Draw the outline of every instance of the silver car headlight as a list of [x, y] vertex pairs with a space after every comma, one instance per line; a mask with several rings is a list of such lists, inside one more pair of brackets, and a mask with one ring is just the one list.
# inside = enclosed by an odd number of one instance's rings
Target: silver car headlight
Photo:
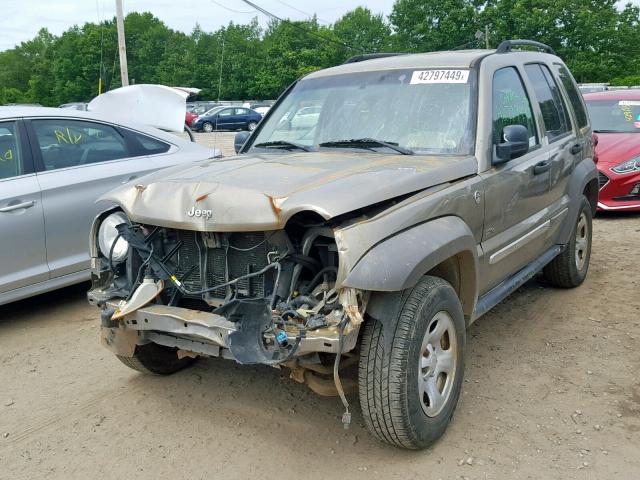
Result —
[[636, 156], [638, 157], [633, 158], [611, 168], [611, 172], [612, 171], [619, 174], [623, 174], [632, 172], [636, 171], [640, 171], [640, 156]]
[[119, 236], [116, 226], [124, 223], [128, 223], [127, 217], [121, 212], [117, 212], [107, 216], [100, 225], [98, 232], [98, 243], [99, 249], [103, 256], [107, 258], [111, 257], [111, 262], [118, 263], [123, 261], [127, 258], [129, 244], [125, 239]]

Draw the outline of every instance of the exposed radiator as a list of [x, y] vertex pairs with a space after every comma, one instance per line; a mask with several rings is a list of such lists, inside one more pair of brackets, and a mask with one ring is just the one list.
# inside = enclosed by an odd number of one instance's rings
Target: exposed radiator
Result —
[[[243, 275], [261, 270], [267, 265], [267, 258], [268, 246], [263, 232], [233, 233], [228, 235], [224, 243], [230, 245], [214, 248], [207, 248], [199, 232], [177, 230], [178, 238], [184, 243], [177, 253], [179, 279], [195, 266], [192, 272], [181, 281], [189, 291], [197, 291], [227, 282]], [[261, 297], [265, 295], [264, 275], [240, 280], [234, 287], [237, 291], [237, 296], [242, 298]], [[214, 298], [224, 298], [227, 291], [224, 287], [209, 293]], [[207, 258], [206, 265], [200, 265], [201, 254], [204, 260], [205, 249]], [[203, 282], [203, 267], [206, 267], [206, 282]]]

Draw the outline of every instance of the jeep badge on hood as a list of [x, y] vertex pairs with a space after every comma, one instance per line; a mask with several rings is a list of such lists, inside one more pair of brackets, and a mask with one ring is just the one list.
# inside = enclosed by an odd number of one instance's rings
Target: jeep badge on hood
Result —
[[205, 218], [203, 219], [208, 220], [212, 218], [212, 210], [208, 209], [197, 209], [193, 206], [186, 214], [190, 217]]

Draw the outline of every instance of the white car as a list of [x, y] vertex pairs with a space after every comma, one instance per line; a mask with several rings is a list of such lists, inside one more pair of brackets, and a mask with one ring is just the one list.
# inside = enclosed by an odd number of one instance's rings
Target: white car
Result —
[[96, 203], [96, 199], [106, 192], [153, 171], [182, 163], [186, 164], [216, 156], [217, 152], [155, 128], [118, 120], [104, 115], [70, 109], [16, 106], [0, 108], [0, 245], [0, 305], [58, 288], [90, 279], [88, 244], [91, 225], [96, 216], [111, 205]]

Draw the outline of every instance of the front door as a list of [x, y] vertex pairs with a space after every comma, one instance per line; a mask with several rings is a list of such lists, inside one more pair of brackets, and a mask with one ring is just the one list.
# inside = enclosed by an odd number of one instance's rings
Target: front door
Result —
[[0, 293], [48, 280], [49, 274], [46, 259], [44, 220], [40, 189], [31, 165], [31, 157], [22, 126], [16, 121], [0, 121], [0, 246]]
[[28, 122], [36, 155], [37, 178], [42, 192], [42, 203], [46, 220], [47, 260], [52, 278], [87, 270], [89, 266], [89, 234], [94, 217], [111, 205], [95, 202], [101, 195], [155, 168], [147, 156], [133, 157], [125, 138], [118, 129], [110, 125], [92, 121], [63, 118], [53, 119], [33, 119]]
[[526, 127], [530, 136], [528, 153], [520, 157], [495, 166], [482, 174], [485, 180], [485, 226], [482, 239], [483, 259], [481, 263], [482, 279], [481, 293], [488, 291], [503, 279], [513, 274], [536, 258], [544, 251], [549, 229], [549, 214], [546, 202], [550, 183], [550, 167], [548, 150], [542, 145], [530, 98], [524, 85], [519, 71], [514, 66], [496, 70], [493, 80], [493, 120], [494, 144], [500, 142], [503, 128], [508, 125], [522, 125]]

